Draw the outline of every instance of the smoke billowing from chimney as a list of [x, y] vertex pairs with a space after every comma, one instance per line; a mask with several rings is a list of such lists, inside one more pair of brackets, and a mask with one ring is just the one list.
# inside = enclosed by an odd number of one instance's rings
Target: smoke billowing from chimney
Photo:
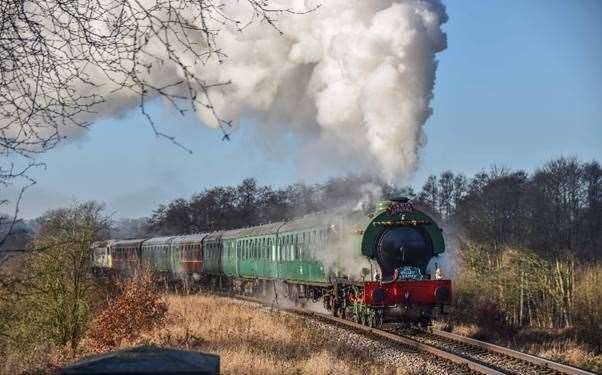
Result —
[[[316, 11], [303, 15], [288, 15], [281, 18], [278, 24], [284, 35], [280, 35], [264, 25], [257, 25], [241, 33], [221, 33], [219, 40], [229, 58], [223, 64], [210, 67], [202, 73], [232, 81], [231, 85], [217, 88], [211, 91], [217, 111], [226, 118], [236, 119], [246, 115], [258, 115], [269, 134], [291, 131], [307, 135], [311, 143], [323, 143], [318, 149], [341, 153], [363, 161], [388, 181], [402, 182], [416, 167], [418, 150], [426, 142], [422, 128], [431, 113], [429, 103], [432, 97], [437, 63], [434, 55], [446, 47], [446, 37], [440, 27], [447, 19], [444, 8], [439, 1], [371, 1], [327, 0]], [[309, 9], [317, 3], [299, 1], [282, 1], [282, 8]], [[211, 113], [201, 110], [201, 118], [210, 125], [213, 120]]]
[[[320, 7], [305, 14], [275, 13], [277, 29], [264, 22], [252, 23], [241, 31], [231, 25], [206, 20], [209, 29], [219, 30], [215, 42], [224, 58], [211, 57], [205, 64], [196, 63], [196, 57], [177, 41], [186, 39], [180, 34], [172, 38], [168, 48], [151, 40], [145, 44], [136, 79], [145, 80], [157, 87], [166, 86], [176, 78], [192, 74], [203, 82], [230, 82], [230, 84], [213, 86], [208, 90], [211, 105], [221, 119], [232, 121], [235, 129], [241, 118], [255, 118], [263, 135], [276, 142], [292, 132], [305, 140], [306, 153], [328, 153], [333, 157], [349, 157], [358, 163], [358, 171], [375, 174], [391, 182], [403, 182], [416, 168], [419, 148], [426, 142], [422, 127], [431, 113], [430, 102], [432, 98], [437, 65], [436, 54], [446, 48], [446, 37], [440, 27], [447, 19], [444, 6], [437, 0], [278, 0], [270, 2], [270, 7], [293, 10], [298, 13]], [[110, 81], [104, 73], [82, 64], [81, 71], [87, 71], [87, 80], [99, 83], [96, 87], [82, 86], [82, 95], [101, 94], [107, 99], [87, 115], [94, 118], [114, 115], [140, 104], [139, 92], [116, 91], [111, 82], [120, 82], [119, 74]], [[245, 21], [253, 18], [253, 11], [246, 2], [223, 1], [222, 15], [226, 18]], [[215, 113], [201, 104], [197, 108], [200, 119], [210, 126], [217, 126]], [[207, 42], [197, 30], [185, 37], [198, 48], [207, 48]], [[192, 67], [187, 73], [165, 56], [174, 53], [179, 61]], [[109, 23], [105, 22], [97, 26], [100, 37]], [[152, 62], [151, 56], [159, 56], [163, 63]], [[133, 4], [134, 9], [148, 3], [143, 1]], [[172, 89], [190, 92], [190, 87]], [[113, 31], [106, 29], [107, 36], [113, 35]]]

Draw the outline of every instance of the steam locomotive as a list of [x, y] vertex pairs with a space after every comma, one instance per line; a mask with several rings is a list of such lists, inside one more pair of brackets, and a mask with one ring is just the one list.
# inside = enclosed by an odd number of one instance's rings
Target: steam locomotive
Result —
[[348, 318], [369, 326], [378, 326], [388, 321], [407, 322], [428, 325], [438, 307], [442, 312], [451, 299], [451, 281], [432, 274], [438, 257], [444, 252], [445, 247], [441, 229], [432, 219], [405, 198], [378, 202], [375, 212], [367, 214], [362, 211], [340, 209], [308, 215], [294, 220], [232, 230], [190, 235], [128, 240], [112, 240], [94, 243], [91, 250], [94, 268], [100, 273], [131, 277], [142, 266], [148, 267], [165, 281], [245, 293], [264, 295], [278, 287], [292, 300], [301, 304], [320, 301], [332, 314]]

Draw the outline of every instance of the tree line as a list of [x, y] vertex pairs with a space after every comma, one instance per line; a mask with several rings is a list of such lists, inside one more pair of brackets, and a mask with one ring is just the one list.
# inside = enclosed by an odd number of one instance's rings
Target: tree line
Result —
[[530, 174], [523, 170], [512, 170], [496, 167], [478, 173], [469, 179], [462, 175], [447, 171], [429, 177], [415, 199], [442, 221], [449, 231], [458, 236], [459, 244], [453, 255], [460, 265], [459, 271], [454, 277], [455, 303], [454, 320], [477, 325], [486, 332], [497, 331], [509, 336], [520, 327], [547, 328], [572, 328], [578, 340], [586, 343], [597, 354], [602, 350], [602, 340], [598, 333], [602, 325], [602, 296], [599, 286], [602, 276], [602, 169], [598, 161], [582, 162], [575, 158], [560, 157], [546, 163]]
[[[121, 219], [112, 222], [111, 238], [126, 238], [197, 233], [252, 226], [285, 220], [322, 210], [343, 206], [368, 210], [377, 200], [406, 196], [449, 228], [448, 232], [465, 240], [480, 244], [497, 254], [506, 246], [528, 248], [545, 257], [574, 256], [585, 262], [599, 259], [602, 245], [602, 169], [598, 161], [582, 162], [574, 158], [561, 157], [547, 162], [530, 174], [525, 171], [494, 167], [480, 172], [469, 178], [462, 174], [448, 171], [429, 176], [417, 193], [410, 187], [399, 188], [365, 175], [338, 177], [319, 184], [298, 183], [278, 188], [258, 184], [255, 179], [248, 178], [236, 186], [224, 186], [209, 188], [193, 195], [188, 199], [180, 198], [158, 206], [149, 217], [138, 219]], [[41, 224], [39, 219], [19, 223], [7, 241], [11, 249], [21, 248], [33, 236]]]
[[468, 179], [461, 174], [445, 171], [438, 176], [430, 175], [416, 199], [444, 221], [457, 227], [464, 238], [484, 245], [494, 252], [508, 246], [528, 248], [545, 257], [572, 255], [584, 261], [599, 259], [602, 246], [602, 169], [598, 161], [581, 162], [575, 158], [562, 157], [546, 163], [531, 174], [523, 170], [512, 170], [494, 167], [487, 171], [483, 171]]
[[[418, 205], [449, 226], [463, 238], [482, 244], [496, 253], [505, 246], [529, 248], [544, 256], [573, 255], [585, 260], [599, 259], [602, 245], [602, 169], [598, 161], [581, 162], [575, 158], [562, 157], [546, 163], [530, 174], [525, 171], [494, 167], [480, 172], [469, 178], [462, 174], [449, 171], [429, 176], [418, 193], [411, 188], [401, 188], [364, 176], [351, 176], [334, 178], [324, 183], [311, 185], [299, 183], [276, 189], [259, 185], [255, 179], [246, 179], [237, 186], [213, 187], [193, 195], [190, 199], [179, 199], [160, 205], [143, 224], [139, 223], [135, 229], [136, 235], [173, 235], [245, 227], [286, 220], [313, 212], [345, 205], [373, 205], [375, 200], [403, 196], [411, 197]], [[133, 222], [125, 223], [131, 227]]]
[[321, 184], [306, 184], [298, 183], [275, 189], [269, 186], [261, 186], [252, 178], [245, 179], [238, 186], [214, 187], [193, 195], [190, 199], [177, 199], [169, 203], [160, 205], [142, 227], [138, 233], [161, 235], [185, 234], [246, 227], [285, 220], [322, 210], [348, 205], [358, 206], [369, 205], [378, 198], [405, 195], [414, 196], [412, 189], [402, 189], [366, 176], [345, 176], [331, 179]]

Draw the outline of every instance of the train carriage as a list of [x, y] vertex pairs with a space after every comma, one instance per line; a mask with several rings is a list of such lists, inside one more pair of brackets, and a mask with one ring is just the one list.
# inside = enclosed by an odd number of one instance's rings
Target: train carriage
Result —
[[194, 234], [175, 237], [171, 241], [171, 249], [170, 258], [172, 278], [183, 280], [187, 282], [191, 280], [199, 281], [203, 270], [203, 241], [207, 234]]
[[214, 232], [205, 236], [202, 243], [203, 245], [203, 251], [202, 255], [203, 261], [203, 274], [210, 275], [220, 275], [224, 274], [223, 265], [223, 253], [222, 232]]
[[110, 273], [112, 268], [111, 246], [114, 241], [112, 240], [106, 240], [104, 241], [97, 241], [91, 244], [92, 259], [91, 259], [93, 271], [98, 275], [106, 275]]
[[111, 267], [117, 274], [125, 276], [131, 276], [136, 273], [140, 266], [140, 252], [142, 243], [146, 240], [143, 239], [133, 239], [129, 240], [116, 240], [110, 244]]
[[142, 265], [149, 268], [163, 279], [166, 280], [170, 280], [174, 278], [174, 268], [172, 252], [172, 241], [177, 237], [173, 236], [167, 236], [148, 239], [141, 246], [141, 257]]
[[278, 238], [280, 257], [282, 265], [279, 277], [292, 282], [303, 282], [316, 284], [329, 285], [331, 277], [339, 278], [362, 279], [358, 266], [363, 261], [367, 264], [358, 250], [359, 238], [353, 230], [360, 215], [343, 210], [332, 210], [330, 211], [307, 215], [301, 218], [288, 222], [279, 229]]
[[277, 230], [285, 223], [279, 222], [260, 226], [227, 231], [223, 232], [221, 237], [223, 245], [222, 263], [223, 271], [226, 276], [235, 277], [268, 279], [277, 278], [279, 274], [278, 260], [273, 260], [277, 243]]

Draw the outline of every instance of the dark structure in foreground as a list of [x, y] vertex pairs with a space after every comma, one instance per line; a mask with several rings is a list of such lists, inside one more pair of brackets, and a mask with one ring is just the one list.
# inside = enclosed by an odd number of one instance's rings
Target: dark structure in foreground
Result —
[[163, 348], [143, 346], [136, 348], [86, 358], [70, 366], [57, 371], [60, 375], [107, 374], [156, 375], [160, 374], [171, 375], [210, 375], [219, 374], [220, 359], [217, 355]]

